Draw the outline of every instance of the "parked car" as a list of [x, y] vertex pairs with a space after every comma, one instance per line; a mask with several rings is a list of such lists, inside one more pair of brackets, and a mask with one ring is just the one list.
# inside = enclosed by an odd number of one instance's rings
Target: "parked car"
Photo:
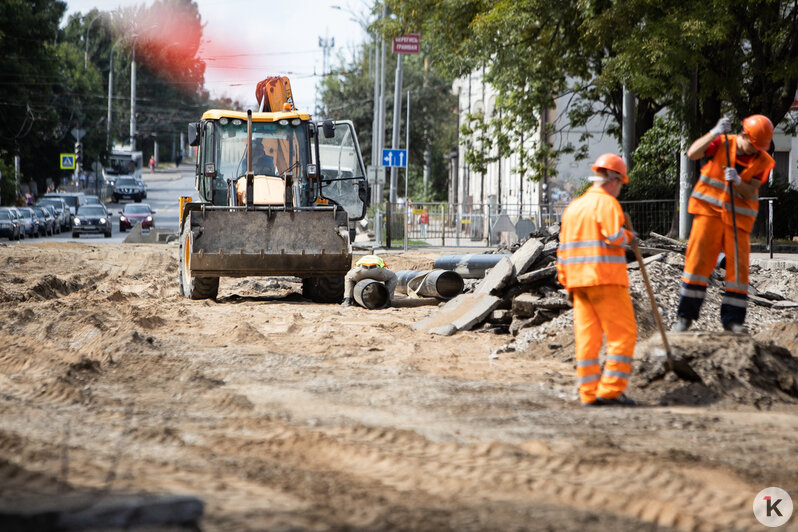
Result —
[[21, 215], [25, 237], [36, 237], [40, 236], [42, 231], [39, 218], [36, 212], [32, 208], [26, 207], [18, 207], [17, 209]]
[[25, 234], [24, 222], [22, 218], [21, 214], [16, 207], [11, 206], [9, 207], [5, 207], [2, 209], [9, 213], [11, 217], [14, 222], [18, 227], [18, 239], [24, 239], [26, 235]]
[[116, 180], [112, 194], [114, 202], [118, 202], [122, 199], [131, 199], [136, 202], [141, 202], [145, 195], [144, 187], [133, 177], [121, 177]]
[[155, 227], [155, 222], [154, 217], [155, 211], [151, 210], [149, 204], [141, 203], [143, 204], [127, 204], [122, 211], [119, 211], [120, 216], [119, 223], [119, 231], [123, 232], [141, 222], [143, 228], [151, 228]]
[[71, 215], [70, 222], [77, 212], [79, 207], [86, 204], [85, 193], [47, 193], [42, 197], [47, 198], [62, 198], [66, 203], [69, 208]]
[[33, 207], [34, 211], [39, 218], [39, 236], [49, 236], [54, 234], [55, 219], [47, 210], [42, 207]]
[[53, 218], [53, 233], [60, 233], [61, 229], [60, 222], [55, 210], [54, 206], [50, 205], [36, 205], [36, 207], [40, 207], [44, 209], [49, 212], [49, 213]]
[[19, 225], [8, 210], [0, 209], [0, 237], [5, 237], [9, 240], [20, 240], [20, 227]]
[[72, 238], [79, 238], [80, 234], [103, 234], [107, 238], [112, 237], [112, 222], [110, 214], [102, 204], [94, 205], [89, 204], [80, 208], [78, 214], [73, 221]]
[[65, 200], [59, 197], [48, 197], [39, 198], [36, 204], [38, 206], [43, 206], [50, 205], [54, 207], [56, 219], [60, 228], [59, 230], [69, 230], [71, 227], [71, 212]]

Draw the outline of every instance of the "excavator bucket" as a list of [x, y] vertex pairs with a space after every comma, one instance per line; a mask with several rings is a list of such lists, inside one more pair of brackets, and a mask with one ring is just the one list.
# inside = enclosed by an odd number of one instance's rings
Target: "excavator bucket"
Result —
[[200, 277], [292, 276], [304, 278], [345, 275], [351, 264], [351, 250], [346, 213], [340, 210], [312, 211], [202, 209], [200, 204], [188, 204], [181, 234], [182, 272], [187, 278]]
[[[272, 76], [263, 80], [256, 85], [256, 98], [258, 102], [260, 110], [264, 112], [280, 112], [286, 110], [295, 110], [289, 78], [285, 76], [281, 77], [277, 76]], [[287, 103], [289, 109], [284, 109]]]

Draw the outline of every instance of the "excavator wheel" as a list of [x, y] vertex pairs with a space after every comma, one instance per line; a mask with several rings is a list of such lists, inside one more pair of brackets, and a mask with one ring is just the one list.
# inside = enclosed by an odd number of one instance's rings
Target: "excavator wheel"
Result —
[[180, 238], [179, 276], [179, 290], [180, 294], [187, 298], [196, 300], [203, 299], [214, 299], [218, 296], [219, 277], [192, 277], [190, 270], [190, 257], [193, 241], [193, 237], [188, 220], [184, 225]]
[[326, 276], [324, 277], [313, 277], [303, 279], [302, 291], [303, 297], [318, 303], [339, 303], [343, 300], [344, 288], [344, 276]]

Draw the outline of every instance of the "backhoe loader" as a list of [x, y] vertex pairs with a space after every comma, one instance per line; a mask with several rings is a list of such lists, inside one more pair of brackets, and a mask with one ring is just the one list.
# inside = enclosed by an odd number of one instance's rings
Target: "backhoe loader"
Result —
[[350, 234], [352, 223], [365, 217], [369, 193], [357, 138], [351, 121], [313, 121], [309, 114], [294, 109], [288, 78], [271, 77], [258, 84], [259, 111], [207, 110], [199, 121], [188, 125], [188, 144], [197, 147], [195, 186], [199, 201], [181, 202], [180, 227], [179, 288], [181, 295], [193, 299], [217, 298], [220, 277], [287, 276], [302, 278], [302, 295], [317, 302], [340, 302], [343, 297], [344, 276], [351, 267], [352, 253]]

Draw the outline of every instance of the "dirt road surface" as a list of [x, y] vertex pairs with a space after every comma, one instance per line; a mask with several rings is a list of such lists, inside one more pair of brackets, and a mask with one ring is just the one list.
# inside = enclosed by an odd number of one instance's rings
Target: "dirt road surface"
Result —
[[[311, 303], [300, 296], [300, 283], [282, 279], [223, 279], [218, 301], [188, 301], [177, 294], [177, 249], [173, 246], [73, 243], [0, 246], [0, 501], [17, 509], [42, 499], [55, 503], [63, 496], [80, 492], [95, 498], [124, 493], [193, 494], [205, 502], [202, 531], [257, 530], [762, 530], [751, 509], [756, 492], [773, 485], [798, 496], [798, 404], [786, 393], [775, 393], [767, 405], [721, 400], [686, 406], [642, 406], [634, 409], [584, 408], [576, 403], [574, 363], [541, 349], [505, 352], [508, 336], [466, 331], [448, 338], [410, 331], [410, 325], [437, 309], [435, 301], [398, 299], [395, 307], [378, 311]], [[428, 267], [434, 255], [412, 252], [390, 258], [394, 269]], [[794, 324], [779, 324], [780, 340], [796, 337]], [[798, 529], [794, 516], [787, 529]]]

